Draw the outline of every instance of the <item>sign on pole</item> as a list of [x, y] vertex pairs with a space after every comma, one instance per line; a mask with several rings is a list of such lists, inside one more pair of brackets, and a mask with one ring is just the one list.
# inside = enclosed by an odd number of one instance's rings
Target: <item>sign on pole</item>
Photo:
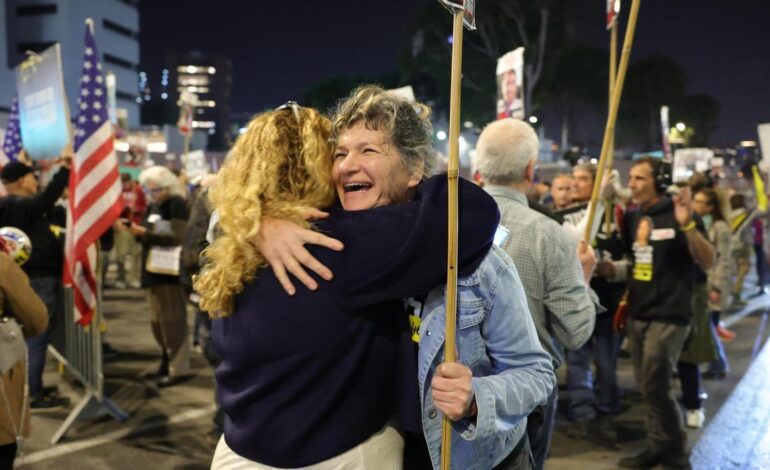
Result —
[[672, 162], [672, 153], [669, 138], [670, 129], [669, 112], [669, 106], [662, 106], [660, 112], [661, 125], [662, 139], [662, 144], [664, 155], [664, 160], [668, 162]]
[[525, 117], [525, 105], [523, 95], [523, 87], [524, 47], [520, 47], [505, 54], [498, 59], [496, 70], [497, 96], [497, 110], [496, 114], [498, 119], [511, 118], [523, 120]]
[[762, 160], [764, 163], [765, 169], [770, 169], [770, 123], [764, 123], [758, 125], [758, 133], [759, 139], [762, 155]]
[[16, 81], [19, 98], [19, 111], [21, 136], [27, 155], [34, 159], [43, 159], [59, 156], [70, 141], [69, 112], [63, 83], [60, 47], [58, 42], [40, 54], [33, 54], [16, 68]]
[[606, 24], [607, 30], [611, 30], [615, 23], [620, 10], [620, 0], [606, 0]]
[[463, 22], [465, 27], [470, 30], [476, 30], [475, 17], [475, 8], [476, 0], [439, 0], [443, 5], [453, 12], [457, 10], [463, 10]]
[[675, 151], [673, 155], [672, 176], [672, 180], [675, 182], [687, 181], [694, 172], [705, 172], [712, 169], [712, 164], [714, 157], [714, 151], [708, 148], [682, 148]]

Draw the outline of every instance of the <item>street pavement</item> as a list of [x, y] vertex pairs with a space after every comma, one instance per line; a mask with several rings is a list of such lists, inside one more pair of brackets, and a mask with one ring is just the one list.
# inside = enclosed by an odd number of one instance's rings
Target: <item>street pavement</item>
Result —
[[[66, 373], [60, 375], [56, 362], [50, 356], [45, 378], [46, 385], [58, 384], [61, 394], [70, 398], [73, 402], [67, 410], [32, 415], [33, 435], [26, 442], [26, 457], [17, 468], [46, 470], [93, 469], [139, 470], [143, 465], [155, 469], [193, 470], [208, 468], [218, 436], [213, 433], [213, 373], [201, 354], [193, 354], [194, 377], [188, 381], [168, 388], [159, 388], [145, 375], [158, 369], [160, 351], [150, 332], [149, 314], [144, 291], [107, 289], [104, 295], [104, 311], [108, 326], [106, 340], [119, 351], [117, 357], [105, 361], [104, 371], [107, 396], [130, 416], [126, 422], [120, 424], [107, 415], [76, 423], [58, 444], [52, 445], [50, 441], [70, 411], [83, 396], [84, 390]], [[613, 468], [620, 457], [637, 452], [644, 447], [644, 426], [642, 409], [634, 387], [629, 359], [620, 359], [618, 370], [624, 411], [617, 419], [620, 432], [619, 446], [613, 447], [595, 439], [586, 424], [569, 422], [560, 413], [546, 469], [596, 469]], [[720, 423], [733, 422], [731, 439], [717, 436], [709, 438], [710, 455], [697, 448], [694, 453], [694, 468], [770, 468], [770, 457], [759, 449], [770, 441], [770, 413], [760, 399], [765, 395], [745, 393], [733, 406], [744, 415], [732, 417], [729, 411], [719, 418]], [[762, 363], [770, 365], [770, 346], [762, 349], [768, 337], [767, 312], [770, 307], [770, 294], [753, 299], [749, 307], [733, 315], [731, 328], [739, 335], [726, 346], [732, 369], [726, 380], [702, 382], [710, 397], [705, 403], [707, 422], [706, 429], [688, 431], [691, 445], [697, 446], [698, 440], [715, 420], [717, 414], [756, 357], [767, 357]], [[741, 437], [739, 420], [754, 424], [753, 440], [737, 442]], [[770, 374], [766, 369], [751, 373], [754, 386], [768, 385]], [[753, 421], [744, 414], [764, 412]], [[193, 312], [189, 311], [189, 325], [192, 332]], [[719, 453], [712, 448], [720, 445], [724, 448]], [[765, 455], [764, 466], [756, 465]], [[562, 382], [564, 374], [560, 369], [559, 375]]]

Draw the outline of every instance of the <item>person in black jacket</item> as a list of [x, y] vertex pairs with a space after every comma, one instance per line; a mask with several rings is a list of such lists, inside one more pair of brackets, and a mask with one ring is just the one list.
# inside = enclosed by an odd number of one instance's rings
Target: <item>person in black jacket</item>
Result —
[[56, 316], [62, 313], [63, 298], [61, 288], [61, 280], [64, 259], [62, 234], [52, 226], [48, 218], [69, 181], [70, 157], [64, 157], [59, 160], [61, 168], [53, 177], [43, 191], [38, 192], [38, 176], [32, 167], [20, 162], [12, 162], [5, 165], [0, 176], [9, 195], [0, 198], [0, 226], [12, 226], [20, 229], [28, 234], [34, 248], [30, 258], [23, 267], [30, 280], [33, 289], [45, 303], [49, 317], [48, 327], [43, 334], [27, 340], [29, 352], [29, 388], [32, 410], [57, 409], [68, 403], [66, 399], [52, 395], [56, 387], [44, 388], [42, 379], [47, 348], [52, 339]]
[[162, 387], [172, 385], [188, 377], [190, 370], [190, 365], [186, 303], [179, 276], [179, 257], [188, 217], [188, 209], [186, 201], [181, 196], [181, 190], [176, 176], [167, 167], [155, 166], [144, 170], [139, 177], [140, 182], [150, 194], [152, 201], [146, 211], [141, 225], [131, 222], [130, 231], [142, 242], [142, 287], [147, 288], [150, 307], [152, 332], [162, 349], [162, 358], [157, 385]]

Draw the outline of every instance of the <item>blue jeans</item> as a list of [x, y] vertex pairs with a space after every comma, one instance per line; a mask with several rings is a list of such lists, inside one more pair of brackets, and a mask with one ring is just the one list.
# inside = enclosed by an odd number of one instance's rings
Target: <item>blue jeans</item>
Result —
[[[619, 337], [614, 331], [612, 323], [613, 317], [610, 312], [597, 315], [595, 328], [591, 339], [581, 348], [567, 353], [568, 370], [567, 375], [567, 388], [570, 402], [568, 407], [570, 418], [577, 420], [588, 420], [594, 418], [597, 411], [601, 414], [615, 414], [619, 408], [617, 377], [617, 361], [619, 350]], [[592, 357], [596, 366], [596, 383], [591, 370], [591, 361]]]
[[53, 337], [53, 331], [57, 314], [61, 312], [62, 299], [61, 282], [60, 278], [54, 277], [31, 277], [30, 282], [32, 288], [45, 304], [49, 317], [49, 323], [45, 332], [38, 336], [26, 339], [28, 350], [28, 374], [30, 399], [35, 399], [40, 397], [43, 388], [42, 377], [45, 364], [47, 349]]

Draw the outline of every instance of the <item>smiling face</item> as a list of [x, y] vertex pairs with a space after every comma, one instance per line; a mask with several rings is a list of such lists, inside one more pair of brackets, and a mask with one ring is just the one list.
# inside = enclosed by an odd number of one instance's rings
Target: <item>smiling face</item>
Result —
[[411, 189], [416, 187], [420, 180], [419, 176], [410, 173], [396, 147], [390, 142], [390, 138], [381, 131], [368, 129], [362, 122], [340, 132], [335, 152], [332, 176], [340, 200], [345, 210], [362, 210], [374, 207], [397, 203], [407, 200]]
[[579, 168], [572, 171], [573, 173], [571, 192], [572, 199], [577, 202], [585, 202], [591, 199], [593, 188], [593, 176], [589, 170]]

